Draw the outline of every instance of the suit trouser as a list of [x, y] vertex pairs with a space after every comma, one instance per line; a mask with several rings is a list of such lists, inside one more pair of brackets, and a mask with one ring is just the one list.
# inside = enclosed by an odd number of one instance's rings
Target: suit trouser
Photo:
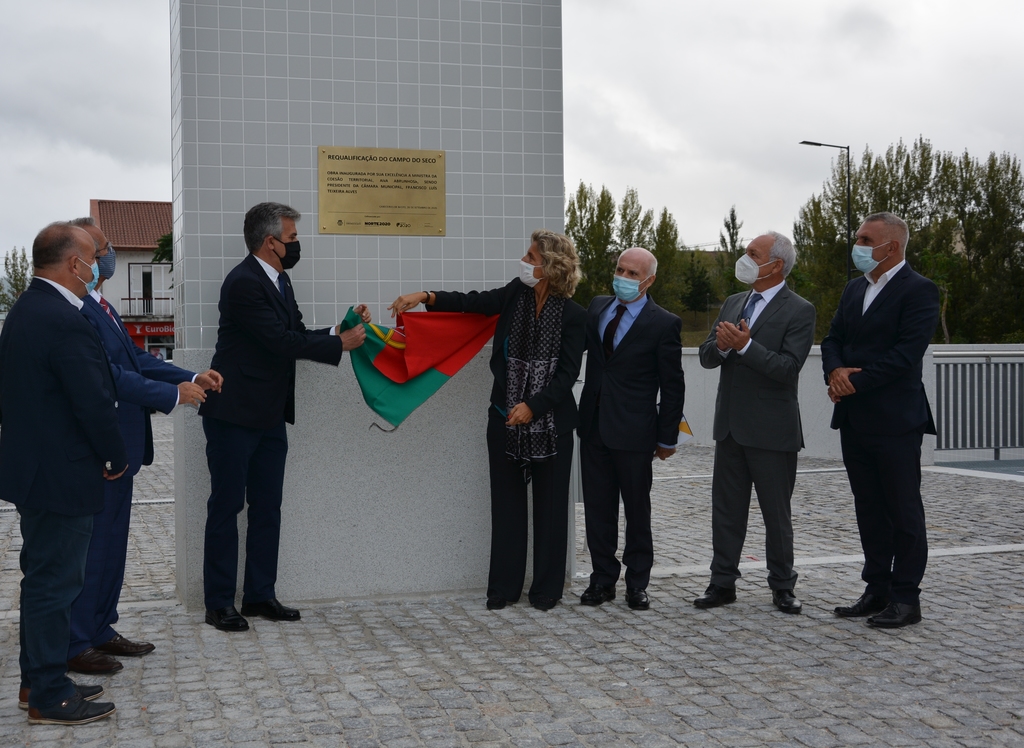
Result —
[[[507, 458], [504, 418], [489, 408], [487, 439], [490, 474], [492, 526], [488, 597], [497, 596], [511, 602], [519, 601], [525, 579], [528, 526], [527, 486], [521, 467]], [[533, 500], [533, 579], [528, 595], [532, 603], [539, 597], [561, 599], [564, 590], [568, 537], [568, 490], [574, 444], [572, 430], [558, 435], [556, 444], [557, 454], [552, 460], [530, 463]]]
[[859, 532], [865, 557], [862, 579], [866, 582], [868, 593], [910, 604], [918, 604], [921, 582], [927, 562], [927, 542], [924, 509], [920, 489], [921, 478], [920, 461], [922, 434], [919, 430], [896, 436], [862, 434], [844, 425], [840, 430], [843, 455], [854, 500]]
[[74, 683], [66, 676], [71, 607], [82, 587], [94, 515], [70, 516], [44, 510], [19, 508], [23, 544], [20, 556], [20, 566], [24, 576], [21, 583], [20, 614], [20, 655], [21, 687], [31, 688], [29, 705], [38, 709], [51, 707], [74, 695]]
[[248, 503], [245, 568], [243, 587], [243, 604], [261, 602], [275, 597], [284, 473], [288, 447], [285, 420], [268, 429], [253, 429], [204, 416], [203, 425], [207, 440], [206, 450], [211, 482], [204, 550], [204, 590], [206, 609], [215, 610], [234, 605], [237, 579], [238, 547], [237, 515]]
[[[625, 580], [627, 588], [647, 589], [654, 558], [651, 524], [651, 491], [653, 476], [653, 452], [609, 449], [604, 443], [596, 426], [581, 443], [581, 471], [587, 542], [593, 565], [590, 583], [612, 587], [618, 580], [622, 564], [626, 565]], [[625, 518], [625, 539], [621, 565], [616, 556], [618, 537], [618, 514], [620, 494]]]
[[739, 444], [728, 434], [725, 439], [716, 442], [712, 489], [712, 509], [713, 559], [711, 565], [711, 583], [732, 589], [740, 575], [738, 567], [746, 535], [752, 487], [755, 489], [765, 527], [767, 568], [769, 587], [774, 590], [794, 589], [798, 576], [794, 569], [793, 533], [791, 515], [791, 499], [795, 483], [797, 453], [756, 448]]
[[104, 505], [102, 510], [94, 516], [93, 530], [86, 563], [84, 586], [71, 608], [70, 630], [71, 634], [67, 656], [69, 660], [86, 649], [106, 643], [117, 635], [112, 626], [118, 620], [117, 607], [124, 582], [134, 476], [123, 476], [117, 480], [105, 482]]

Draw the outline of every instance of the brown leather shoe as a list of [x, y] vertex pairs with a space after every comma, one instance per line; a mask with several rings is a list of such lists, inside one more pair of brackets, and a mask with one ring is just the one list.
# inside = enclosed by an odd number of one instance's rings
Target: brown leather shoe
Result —
[[126, 656], [141, 656], [150, 653], [156, 648], [154, 644], [146, 642], [133, 642], [117, 633], [111, 640], [94, 648], [98, 651], [109, 655]]
[[90, 647], [68, 661], [68, 670], [84, 674], [111, 674], [123, 669], [123, 665], [117, 660], [110, 656]]
[[[76, 690], [84, 701], [92, 701], [103, 695], [104, 691], [103, 687], [99, 685], [83, 685], [75, 684]], [[23, 687], [19, 689], [19, 700], [18, 707], [22, 710], [29, 710], [29, 698], [31, 689]]]

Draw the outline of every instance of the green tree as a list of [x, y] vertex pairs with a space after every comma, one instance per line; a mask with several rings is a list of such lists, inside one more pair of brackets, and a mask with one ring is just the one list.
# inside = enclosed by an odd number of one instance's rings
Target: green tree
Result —
[[24, 247], [19, 251], [15, 246], [11, 252], [6, 254], [4, 260], [4, 269], [5, 277], [0, 284], [0, 311], [8, 312], [17, 299], [28, 286], [32, 279], [33, 275], [32, 265], [28, 258]]
[[566, 234], [572, 239], [579, 254], [583, 276], [573, 299], [586, 308], [595, 296], [611, 293], [611, 280], [614, 270], [616, 253], [614, 244], [616, 211], [615, 202], [610, 192], [603, 185], [599, 194], [591, 187], [581, 182], [576, 192], [569, 200], [566, 212]]
[[627, 187], [626, 192], [619, 209], [619, 220], [616, 232], [616, 244], [619, 252], [632, 247], [650, 248], [653, 243], [653, 211], [649, 210], [644, 211], [640, 203], [637, 191], [631, 187]]
[[723, 299], [746, 288], [746, 286], [735, 279], [735, 262], [745, 253], [745, 247], [740, 240], [740, 230], [744, 223], [738, 220], [735, 206], [732, 206], [728, 214], [723, 221], [724, 233], [720, 232], [719, 241], [719, 250], [716, 256], [716, 271], [714, 279], [717, 299]]
[[662, 208], [658, 221], [654, 228], [649, 243], [636, 245], [651, 249], [658, 263], [657, 280], [651, 294], [657, 297], [658, 304], [672, 313], [681, 314], [685, 308], [683, 297], [686, 281], [683, 272], [681, 257], [678, 227], [674, 218], [667, 208]]
[[686, 287], [683, 299], [686, 308], [694, 312], [707, 312], [712, 299], [718, 301], [715, 294], [711, 276], [704, 262], [704, 254], [696, 251], [690, 251], [686, 266]]
[[152, 262], [157, 263], [173, 262], [173, 233], [168, 233], [161, 236], [157, 241], [157, 248], [154, 252]]

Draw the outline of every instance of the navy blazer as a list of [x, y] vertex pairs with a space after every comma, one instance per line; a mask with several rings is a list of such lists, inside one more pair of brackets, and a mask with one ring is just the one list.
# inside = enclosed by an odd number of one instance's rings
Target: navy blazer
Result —
[[193, 380], [195, 374], [161, 360], [135, 345], [129, 336], [116, 310], [111, 307], [109, 316], [90, 294], [83, 299], [84, 304], [82, 312], [97, 332], [110, 361], [119, 405], [118, 412], [120, 427], [128, 453], [129, 468], [126, 475], [135, 476], [142, 466], [152, 464], [154, 455], [152, 429], [150, 414], [153, 409], [169, 414], [178, 402], [177, 384]]
[[276, 287], [254, 255], [250, 254], [227, 274], [221, 288], [219, 307], [220, 316], [217, 345], [211, 366], [224, 377], [221, 393], [209, 392], [199, 411], [199, 415], [212, 417], [249, 428], [268, 429], [278, 424], [283, 416], [288, 423], [294, 423], [295, 360], [305, 359], [336, 365], [341, 361], [343, 349], [340, 337], [331, 333], [333, 328], [306, 330], [287, 273], [282, 273], [285, 283], [285, 295]]
[[617, 299], [613, 296], [599, 296], [592, 301], [588, 311], [587, 334], [587, 364], [584, 388], [580, 400], [580, 437], [587, 438], [594, 428], [598, 429], [602, 442], [610, 449], [653, 452], [658, 444], [677, 444], [684, 401], [685, 387], [681, 361], [681, 321], [679, 317], [658, 306], [650, 296], [610, 358], [606, 359], [599, 328], [600, 317]]
[[127, 467], [127, 455], [118, 424], [114, 384], [107, 357], [95, 330], [61, 293], [43, 280], [36, 277], [10, 310], [0, 336], [0, 498], [23, 508], [45, 510], [72, 516], [94, 514], [103, 508], [105, 481], [102, 470], [115, 474]]
[[[562, 335], [558, 363], [552, 379], [540, 393], [524, 401], [536, 418], [553, 409], [556, 433], [562, 434], [578, 426], [578, 410], [572, 390], [580, 372], [585, 339], [586, 311], [568, 298], [563, 308]], [[506, 407], [507, 368], [505, 341], [508, 336], [516, 303], [520, 295], [530, 288], [517, 278], [497, 289], [464, 293], [436, 291], [435, 303], [428, 310], [478, 313], [490, 316], [499, 315], [493, 340], [490, 366], [494, 379], [490, 399], [503, 412]]]
[[850, 375], [850, 381], [856, 390], [855, 394], [844, 397], [835, 405], [831, 425], [833, 429], [849, 426], [863, 433], [897, 436], [923, 427], [924, 433], [935, 434], [936, 430], [922, 380], [923, 356], [937, 328], [940, 308], [938, 290], [934, 283], [905, 265], [883, 287], [866, 312], [862, 313], [864, 296], [869, 282], [863, 277], [853, 279], [845, 288], [828, 334], [821, 344], [823, 370], [826, 382], [831, 371], [839, 367], [859, 367], [863, 371]]

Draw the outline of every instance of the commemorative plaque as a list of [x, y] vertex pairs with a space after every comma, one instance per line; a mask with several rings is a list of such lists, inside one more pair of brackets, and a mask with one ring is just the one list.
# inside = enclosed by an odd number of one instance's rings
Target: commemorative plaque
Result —
[[320, 234], [337, 234], [419, 236], [444, 236], [446, 231], [445, 194], [445, 162], [444, 151], [318, 146], [318, 182]]

